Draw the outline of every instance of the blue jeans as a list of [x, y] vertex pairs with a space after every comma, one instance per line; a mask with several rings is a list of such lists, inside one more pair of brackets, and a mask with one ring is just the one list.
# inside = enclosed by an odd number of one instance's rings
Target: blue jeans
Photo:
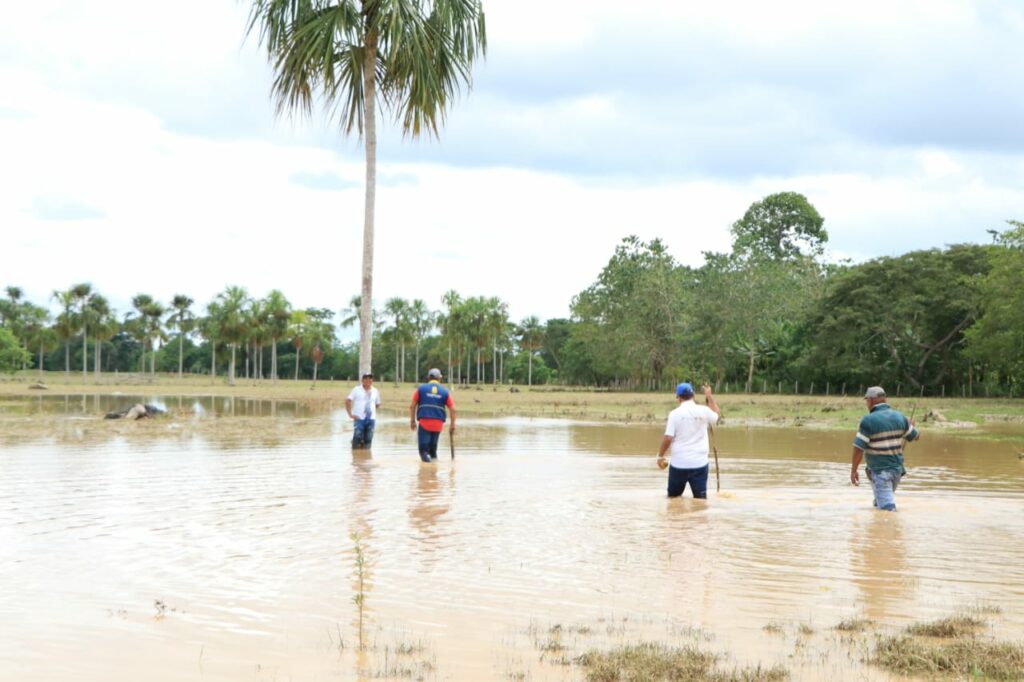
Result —
[[371, 446], [374, 433], [375, 423], [375, 419], [356, 419], [354, 422], [354, 429], [352, 441], [352, 447], [358, 447], [368, 448]]
[[872, 485], [874, 496], [874, 506], [882, 510], [889, 511], [896, 511], [896, 507], [894, 494], [902, 476], [902, 472], [892, 469], [888, 469], [877, 472], [867, 471]]
[[417, 435], [419, 452], [422, 461], [428, 463], [437, 459], [437, 451], [440, 434], [440, 432], [433, 432], [425, 430], [422, 426], [419, 426]]
[[689, 483], [693, 497], [699, 499], [705, 499], [706, 495], [709, 470], [709, 464], [702, 467], [689, 469], [683, 469], [670, 466], [668, 480], [668, 497], [680, 497], [685, 490], [687, 483]]

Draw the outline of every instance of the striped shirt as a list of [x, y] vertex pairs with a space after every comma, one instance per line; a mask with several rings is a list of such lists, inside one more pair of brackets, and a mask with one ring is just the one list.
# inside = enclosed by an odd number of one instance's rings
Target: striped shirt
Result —
[[918, 438], [918, 432], [905, 416], [885, 403], [881, 403], [874, 406], [869, 414], [862, 418], [853, 445], [864, 452], [868, 469], [877, 472], [889, 469], [903, 470], [903, 439], [910, 441]]

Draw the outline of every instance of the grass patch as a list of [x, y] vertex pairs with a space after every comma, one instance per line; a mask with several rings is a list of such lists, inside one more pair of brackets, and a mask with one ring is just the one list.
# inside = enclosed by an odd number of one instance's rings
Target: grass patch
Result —
[[699, 682], [771, 682], [788, 679], [789, 672], [781, 666], [766, 669], [759, 666], [751, 668], [738, 668], [731, 671], [724, 671], [714, 668], [719, 659], [717, 655], [690, 647], [669, 647], [655, 643], [640, 643], [633, 645], [627, 645], [608, 651], [588, 651], [575, 660], [586, 671], [586, 679], [591, 682], [638, 682], [642, 680], [692, 681]]
[[833, 629], [842, 632], [862, 632], [874, 623], [870, 620], [861, 618], [850, 618], [839, 622]]
[[881, 638], [876, 646], [871, 662], [897, 673], [907, 675], [927, 675], [942, 674], [985, 678], [999, 680], [1018, 680], [1024, 678], [1024, 646], [1002, 642], [990, 642], [972, 638], [957, 639], [951, 642], [936, 644], [920, 641], [907, 636]]
[[783, 625], [779, 622], [775, 621], [771, 621], [763, 626], [762, 629], [765, 632], [771, 634], [783, 634], [784, 630]]
[[912, 624], [907, 629], [908, 634], [940, 638], [957, 638], [973, 636], [978, 629], [986, 625], [986, 621], [967, 615], [956, 615], [933, 621]]

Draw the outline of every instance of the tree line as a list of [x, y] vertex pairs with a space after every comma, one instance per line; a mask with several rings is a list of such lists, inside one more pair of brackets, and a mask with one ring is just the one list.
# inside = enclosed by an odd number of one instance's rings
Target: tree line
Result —
[[[880, 383], [909, 395], [1020, 394], [1024, 348], [1024, 223], [1013, 221], [987, 245], [959, 244], [857, 263], [825, 261], [828, 236], [822, 217], [803, 195], [785, 191], [757, 201], [732, 226], [732, 247], [729, 253], [705, 253], [701, 267], [679, 265], [661, 240], [623, 239], [593, 284], [572, 298], [570, 318], [510, 320], [507, 303], [495, 296], [468, 296], [449, 290], [434, 310], [422, 299], [392, 298], [371, 309], [374, 343], [385, 351], [374, 355], [372, 370], [379, 377], [399, 381], [420, 381], [428, 366], [446, 367], [448, 380], [458, 383], [554, 383], [636, 389], [663, 389], [683, 379], [730, 385], [744, 391], [841, 393]], [[53, 291], [51, 299], [58, 312], [25, 300], [20, 287], [8, 286], [0, 305], [0, 370], [39, 369], [90, 372], [174, 372], [275, 381], [279, 378], [355, 378], [359, 372], [359, 344], [339, 342], [339, 330], [360, 324], [365, 307], [359, 295], [337, 314], [329, 308], [294, 308], [280, 290], [256, 299], [239, 286], [228, 286], [198, 312], [192, 298], [180, 293], [165, 303], [143, 293], [131, 298], [131, 310], [119, 315], [89, 283]]]

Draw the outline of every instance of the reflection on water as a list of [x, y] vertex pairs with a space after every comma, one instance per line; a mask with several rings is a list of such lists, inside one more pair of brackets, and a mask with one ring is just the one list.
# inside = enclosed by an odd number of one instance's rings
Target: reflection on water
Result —
[[55, 414], [72, 415], [100, 415], [125, 409], [137, 403], [154, 405], [163, 410], [178, 413], [188, 413], [203, 416], [307, 417], [323, 413], [326, 409], [322, 402], [310, 403], [294, 400], [270, 399], [255, 399], [230, 396], [171, 396], [132, 394], [105, 394], [101, 395], [41, 395], [30, 399], [14, 396], [0, 396], [0, 414], [49, 415]]
[[[439, 679], [580, 678], [579, 670], [541, 660], [527, 632], [534, 626], [579, 624], [593, 629], [580, 646], [606, 646], [620, 630], [628, 639], [665, 638], [693, 627], [708, 632], [712, 650], [729, 652], [737, 662], [784, 663], [798, 679], [887, 679], [842, 648], [823, 652], [824, 663], [794, 654], [793, 634], [765, 635], [766, 623], [782, 623], [789, 633], [805, 622], [823, 634], [846, 617], [865, 616], [897, 627], [980, 603], [1001, 605], [1000, 634], [1024, 636], [1024, 519], [1024, 467], [1005, 444], [954, 440], [931, 432], [911, 447], [897, 515], [872, 511], [870, 490], [847, 485], [851, 434], [775, 429], [719, 429], [722, 492], [706, 500], [665, 499], [665, 475], [653, 465], [661, 427], [578, 424], [549, 420], [460, 420], [459, 459], [421, 465], [405, 419], [380, 420], [372, 452], [350, 449], [350, 422], [326, 414], [313, 419], [316, 431], [292, 430], [279, 404], [280, 431], [272, 445], [220, 438], [217, 429], [193, 436], [9, 445], [0, 452], [0, 666], [10, 679], [179, 680], [347, 679], [379, 673], [384, 648], [423, 642]], [[357, 656], [353, 533], [358, 533], [368, 562], [364, 588], [372, 649]], [[95, 413], [111, 408], [88, 397], [83, 410]], [[67, 413], [74, 415], [82, 399], [71, 397]]]

